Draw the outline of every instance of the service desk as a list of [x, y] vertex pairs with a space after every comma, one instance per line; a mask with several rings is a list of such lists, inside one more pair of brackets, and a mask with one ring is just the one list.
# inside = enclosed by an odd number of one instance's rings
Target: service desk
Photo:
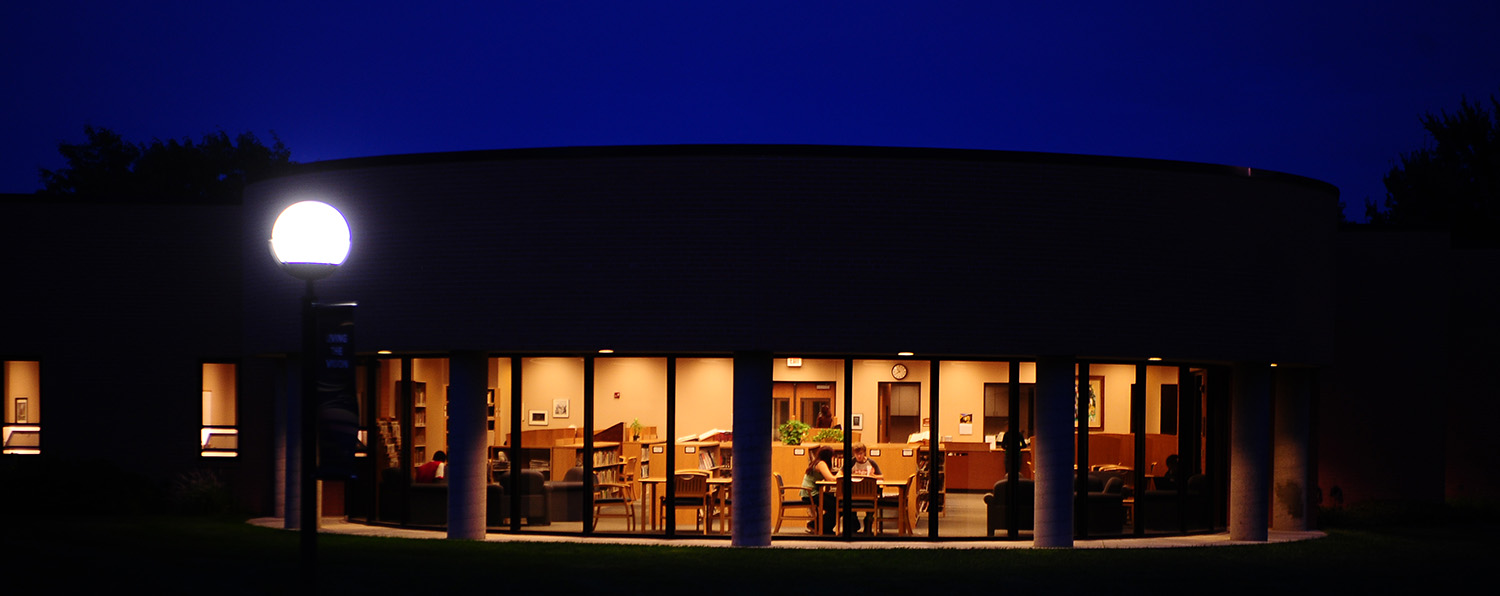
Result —
[[[945, 442], [943, 446], [944, 455], [945, 489], [951, 491], [990, 491], [997, 481], [1006, 475], [1006, 451], [991, 449], [988, 443]], [[1031, 478], [1031, 450], [1027, 448], [1022, 450], [1021, 477]]]

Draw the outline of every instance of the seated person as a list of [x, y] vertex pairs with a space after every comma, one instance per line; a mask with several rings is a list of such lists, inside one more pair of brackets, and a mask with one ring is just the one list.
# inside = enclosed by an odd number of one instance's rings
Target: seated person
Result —
[[432, 460], [418, 467], [415, 473], [415, 482], [420, 483], [434, 483], [445, 478], [446, 464], [446, 455], [444, 451], [438, 450], [434, 455]]
[[1156, 478], [1154, 483], [1157, 490], [1175, 490], [1177, 487], [1177, 483], [1179, 472], [1178, 468], [1180, 459], [1177, 454], [1169, 454], [1166, 459], [1166, 471], [1164, 475]]
[[[870, 477], [879, 479], [884, 477], [877, 462], [869, 459], [867, 446], [860, 441], [852, 446], [854, 461], [851, 471], [854, 477]], [[873, 512], [866, 512], [864, 517], [862, 533], [869, 534], [873, 532], [875, 521]]]
[[[822, 510], [823, 534], [832, 535], [837, 522], [836, 496], [833, 492], [820, 490], [816, 483], [820, 481], [834, 481], [838, 479], [833, 472], [833, 450], [825, 444], [809, 451], [812, 456], [801, 484], [803, 501], [811, 502], [821, 494], [820, 505]], [[815, 529], [815, 522], [809, 521], [806, 527], [810, 533]]]

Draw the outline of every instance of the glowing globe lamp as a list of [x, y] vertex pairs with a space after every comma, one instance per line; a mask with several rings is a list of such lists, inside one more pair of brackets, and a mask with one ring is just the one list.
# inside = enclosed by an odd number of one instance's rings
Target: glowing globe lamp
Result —
[[320, 279], [329, 275], [347, 258], [350, 248], [350, 231], [346, 221], [339, 211], [327, 204], [316, 201], [303, 201], [286, 208], [278, 217], [273, 226], [270, 244], [275, 258], [291, 275], [304, 280]]

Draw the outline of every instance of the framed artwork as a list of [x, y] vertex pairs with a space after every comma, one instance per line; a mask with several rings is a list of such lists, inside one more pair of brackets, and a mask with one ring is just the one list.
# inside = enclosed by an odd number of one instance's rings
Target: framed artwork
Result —
[[[1090, 375], [1088, 386], [1088, 429], [1103, 429], [1103, 415], [1104, 377], [1099, 375]], [[1074, 404], [1075, 414], [1074, 425], [1076, 429], [1079, 416], [1078, 409], [1078, 385], [1075, 379], [1075, 397]]]
[[862, 413], [851, 413], [851, 430], [862, 430], [863, 426], [862, 421], [863, 421], [863, 417]]
[[29, 423], [29, 400], [25, 397], [16, 397], [14, 407], [14, 423]]
[[545, 426], [548, 424], [547, 411], [543, 410], [533, 410], [529, 411], [529, 415], [528, 425], [532, 426]]
[[565, 398], [558, 399], [554, 399], [552, 418], [565, 419], [570, 417], [569, 408], [570, 410], [570, 400]]

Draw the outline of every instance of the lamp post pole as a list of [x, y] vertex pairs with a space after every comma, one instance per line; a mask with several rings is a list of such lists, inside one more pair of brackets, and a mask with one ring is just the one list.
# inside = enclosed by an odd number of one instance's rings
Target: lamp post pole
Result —
[[302, 592], [310, 593], [316, 589], [317, 571], [318, 490], [319, 394], [317, 360], [318, 344], [314, 281], [329, 275], [347, 258], [350, 245], [349, 227], [343, 216], [331, 206], [317, 201], [303, 201], [286, 208], [278, 217], [273, 227], [270, 242], [273, 254], [284, 270], [305, 282], [305, 293], [302, 300], [302, 367], [300, 388], [301, 462], [299, 480], [300, 490]]
[[315, 360], [317, 349], [314, 279], [305, 279], [306, 287], [302, 303], [302, 361], [300, 398], [301, 402], [301, 440], [302, 446], [300, 474], [301, 495], [300, 504], [301, 515], [300, 542], [303, 594], [311, 594], [316, 587], [317, 577], [317, 533], [319, 524], [317, 478], [318, 448], [318, 429], [317, 370]]

